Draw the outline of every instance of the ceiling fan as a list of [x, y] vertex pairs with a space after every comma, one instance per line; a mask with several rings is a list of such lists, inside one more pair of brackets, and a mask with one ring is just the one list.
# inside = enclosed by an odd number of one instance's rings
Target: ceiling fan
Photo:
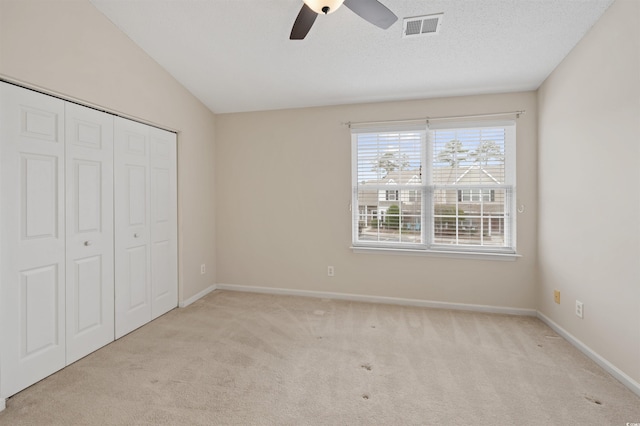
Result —
[[376, 0], [303, 0], [304, 3], [294, 23], [290, 37], [291, 40], [299, 40], [304, 39], [319, 14], [329, 14], [335, 11], [343, 4], [359, 16], [371, 23], [383, 29], [387, 29], [398, 19], [396, 15], [380, 2]]

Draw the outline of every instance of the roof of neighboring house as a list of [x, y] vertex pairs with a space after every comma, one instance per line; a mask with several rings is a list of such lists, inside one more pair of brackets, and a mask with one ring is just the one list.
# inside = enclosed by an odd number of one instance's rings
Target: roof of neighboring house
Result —
[[[463, 184], [486, 184], [488, 185], [504, 183], [504, 167], [500, 166], [483, 166], [475, 164], [470, 166], [455, 167], [438, 167], [433, 170], [433, 184], [438, 185]], [[361, 184], [362, 187], [377, 185], [403, 185], [420, 184], [422, 172], [419, 170], [397, 170], [388, 173], [384, 178], [368, 180]]]
[[[388, 173], [385, 177], [381, 179], [369, 180], [359, 187], [359, 200], [361, 205], [378, 205], [380, 200], [381, 202], [379, 193], [380, 185], [389, 186], [404, 185], [421, 184], [421, 172], [418, 170], [397, 170]], [[397, 202], [397, 201], [388, 202], [383, 198], [386, 204]], [[366, 189], [368, 185], [372, 187], [370, 189]], [[389, 190], [393, 190], [395, 188], [389, 188]]]
[[[433, 170], [433, 184], [436, 185], [496, 185], [504, 183], [504, 168], [500, 166], [482, 166], [475, 164], [470, 166], [455, 167], [438, 167]], [[381, 200], [379, 191], [383, 190], [381, 186], [390, 186], [389, 190], [393, 190], [392, 186], [401, 185], [421, 184], [421, 170], [413, 170], [398, 170], [390, 172], [382, 179], [369, 180], [359, 185], [359, 196], [360, 204], [373, 206], [379, 204], [379, 201], [384, 201], [386, 205], [394, 201]]]
[[483, 166], [475, 164], [470, 166], [464, 166], [455, 168], [451, 167], [439, 167], [434, 169], [433, 174], [433, 185], [449, 185], [453, 184], [458, 185], [492, 185], [504, 183], [504, 167], [500, 166]]

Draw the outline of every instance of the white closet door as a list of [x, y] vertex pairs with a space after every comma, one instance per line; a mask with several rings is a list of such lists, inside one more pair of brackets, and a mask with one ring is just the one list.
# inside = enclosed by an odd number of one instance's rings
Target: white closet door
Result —
[[176, 134], [166, 131], [149, 127], [150, 143], [150, 194], [151, 198], [150, 219], [151, 280], [152, 298], [152, 320], [177, 306], [178, 297], [177, 289], [177, 197], [176, 152]]
[[115, 122], [114, 152], [115, 202], [115, 337], [119, 338], [151, 320], [151, 280], [149, 243], [150, 239], [149, 222], [149, 145], [148, 126], [128, 120], [116, 117]]
[[0, 389], [3, 396], [12, 395], [65, 366], [65, 278], [64, 125], [64, 101], [2, 83], [0, 83], [0, 236], [0, 311], [1, 340], [0, 359], [2, 366]]
[[113, 116], [71, 103], [65, 104], [66, 181], [66, 311], [67, 365], [114, 340], [114, 273], [113, 250]]

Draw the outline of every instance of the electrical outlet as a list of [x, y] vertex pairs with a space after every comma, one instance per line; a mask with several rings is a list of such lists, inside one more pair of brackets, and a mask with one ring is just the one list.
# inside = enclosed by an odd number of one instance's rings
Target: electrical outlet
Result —
[[580, 318], [582, 319], [583, 317], [583, 303], [577, 300], [576, 299], [575, 311], [576, 315]]
[[328, 266], [327, 269], [327, 274], [329, 277], [333, 277], [335, 272], [333, 266]]
[[200, 269], [201, 274], [205, 274], [206, 272], [206, 266], [205, 264], [201, 264]]
[[554, 290], [554, 299], [555, 303], [560, 304], [560, 291], [558, 290]]

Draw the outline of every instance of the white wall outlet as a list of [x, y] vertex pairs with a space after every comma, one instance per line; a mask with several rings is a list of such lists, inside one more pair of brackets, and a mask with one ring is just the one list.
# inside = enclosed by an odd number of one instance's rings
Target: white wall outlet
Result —
[[575, 311], [576, 315], [580, 318], [582, 319], [583, 317], [583, 303], [577, 300], [576, 299]]
[[202, 275], [206, 273], [206, 266], [205, 264], [201, 264], [200, 268], [200, 272]]
[[327, 269], [327, 274], [329, 277], [333, 277], [335, 273], [334, 267], [332, 266], [328, 266]]

